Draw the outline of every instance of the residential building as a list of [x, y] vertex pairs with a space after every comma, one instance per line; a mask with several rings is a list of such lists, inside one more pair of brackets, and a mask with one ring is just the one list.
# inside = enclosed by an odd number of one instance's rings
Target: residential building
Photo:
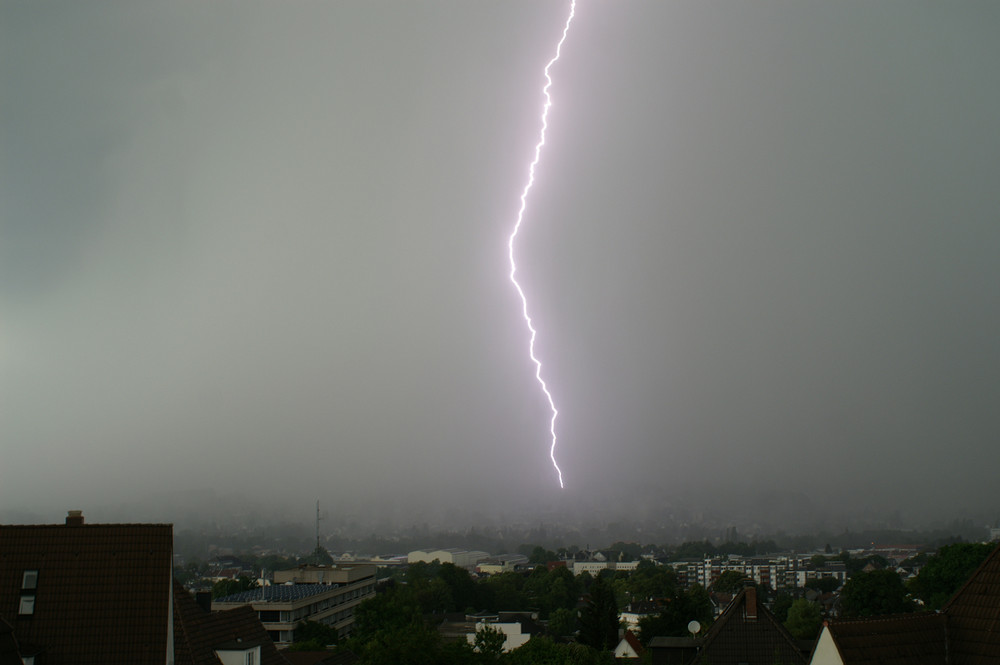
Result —
[[44, 665], [126, 664], [189, 665], [240, 663], [246, 665], [251, 657], [259, 665], [281, 665], [285, 662], [254, 616], [244, 611], [213, 616], [198, 607], [193, 598], [172, 579], [172, 526], [168, 524], [85, 524], [81, 511], [71, 511], [64, 525], [0, 525], [0, 653], [10, 658], [12, 648], [23, 662]]
[[661, 602], [657, 600], [635, 600], [627, 604], [619, 613], [619, 619], [623, 626], [627, 630], [637, 630], [640, 621], [644, 618], [658, 615], [663, 609]]
[[[503, 652], [509, 652], [523, 645], [533, 636], [542, 634], [544, 630], [536, 622], [537, 614], [525, 612], [501, 612], [495, 617], [484, 618], [475, 622], [475, 630], [466, 634], [466, 639], [469, 644], [474, 644], [477, 632], [485, 628], [501, 632], [504, 637]], [[475, 618], [469, 615], [468, 619]]]
[[793, 638], [784, 627], [757, 598], [756, 589], [751, 585], [743, 589], [715, 622], [703, 638], [654, 638], [649, 644], [653, 665], [677, 665], [693, 663], [742, 663], [748, 665], [773, 665], [778, 662], [788, 665], [805, 665], [812, 643], [803, 644]]
[[621, 639], [613, 652], [614, 658], [618, 661], [630, 661], [639, 662], [645, 651], [636, 635], [630, 630], [625, 630]]

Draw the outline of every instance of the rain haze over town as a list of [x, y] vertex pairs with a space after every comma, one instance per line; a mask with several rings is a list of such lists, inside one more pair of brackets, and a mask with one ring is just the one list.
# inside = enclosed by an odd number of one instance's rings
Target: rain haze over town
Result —
[[745, 532], [932, 527], [966, 519], [980, 526], [997, 520], [1000, 416], [1000, 187], [999, 4], [887, 0], [830, 2], [580, 1], [552, 77], [548, 132], [516, 245], [518, 272], [538, 334], [535, 350], [558, 411], [556, 456], [566, 482], [562, 490], [549, 457], [549, 407], [536, 382], [520, 300], [509, 279], [507, 245], [540, 131], [543, 75], [566, 19], [567, 2], [371, 2], [0, 3], [0, 523], [60, 521], [68, 509], [84, 509], [89, 521], [311, 523], [319, 500], [326, 527], [373, 533], [419, 522], [433, 529], [538, 524], [738, 527]]

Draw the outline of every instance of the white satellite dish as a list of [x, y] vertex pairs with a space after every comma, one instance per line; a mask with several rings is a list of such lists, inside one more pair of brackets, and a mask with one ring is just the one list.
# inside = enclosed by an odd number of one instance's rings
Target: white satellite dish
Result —
[[694, 638], [701, 629], [700, 623], [696, 619], [689, 622], [687, 628], [692, 635]]

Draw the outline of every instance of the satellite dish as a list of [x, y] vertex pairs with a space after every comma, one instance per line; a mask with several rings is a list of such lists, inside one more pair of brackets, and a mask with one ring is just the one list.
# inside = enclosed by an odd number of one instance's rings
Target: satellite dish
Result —
[[701, 629], [701, 625], [697, 620], [693, 620], [689, 622], [687, 628], [692, 635], [693, 638]]

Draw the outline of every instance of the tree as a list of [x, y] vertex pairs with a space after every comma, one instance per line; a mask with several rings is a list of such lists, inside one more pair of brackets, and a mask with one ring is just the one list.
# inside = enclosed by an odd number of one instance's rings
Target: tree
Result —
[[294, 630], [293, 643], [288, 648], [293, 651], [321, 651], [332, 645], [336, 645], [338, 641], [338, 632], [335, 628], [317, 622], [305, 620], [299, 623]]
[[324, 547], [318, 545], [309, 556], [304, 559], [305, 563], [313, 565], [331, 565], [333, 562], [333, 558]]
[[484, 583], [489, 590], [489, 594], [481, 593], [481, 597], [485, 600], [489, 600], [492, 604], [483, 603], [483, 609], [490, 609], [496, 611], [507, 611], [523, 609], [529, 605], [526, 593], [524, 591], [525, 579], [523, 575], [512, 572], [506, 572], [490, 576]]
[[254, 589], [258, 588], [258, 582], [245, 576], [241, 576], [236, 579], [224, 579], [215, 583], [212, 588], [212, 598], [215, 599]]
[[772, 614], [776, 617], [779, 622], [783, 623], [786, 621], [788, 612], [793, 603], [793, 598], [786, 592], [783, 591], [778, 593], [771, 609]]
[[912, 594], [923, 601], [928, 609], [939, 609], [961, 586], [994, 549], [995, 543], [976, 544], [972, 543], [957, 543], [943, 547], [934, 555], [930, 557], [914, 578], [910, 580], [908, 587]]
[[636, 568], [628, 580], [627, 588], [633, 599], [671, 598], [677, 594], [677, 576], [674, 570], [668, 566], [659, 566], [648, 560], [643, 560]]
[[747, 578], [742, 572], [731, 570], [726, 570], [712, 584], [713, 591], [720, 593], [736, 593], [744, 586], [744, 582]]
[[437, 631], [429, 628], [421, 620], [417, 619], [397, 628], [378, 630], [367, 642], [357, 643], [361, 662], [367, 665], [383, 665], [390, 662], [396, 665], [438, 665], [442, 662], [439, 656], [442, 646], [441, 639]]
[[503, 652], [506, 636], [502, 631], [489, 625], [484, 625], [476, 631], [474, 642], [475, 651], [482, 655], [487, 662], [494, 662], [498, 660]]
[[691, 620], [697, 620], [701, 625], [703, 630], [707, 630], [713, 619], [712, 605], [708, 592], [697, 583], [685, 592], [680, 592], [672, 598], [668, 598], [660, 615], [642, 618], [639, 623], [640, 641], [645, 644], [655, 636], [676, 637], [688, 636], [687, 626]]
[[793, 602], [787, 612], [787, 619], [783, 624], [796, 639], [809, 640], [815, 639], [819, 632], [822, 622], [822, 616], [818, 605], [805, 599], [798, 599]]
[[911, 612], [914, 604], [908, 599], [905, 587], [900, 577], [894, 570], [875, 570], [870, 572], [859, 572], [848, 580], [841, 593], [841, 605], [844, 616], [859, 617]]
[[548, 626], [548, 631], [550, 635], [557, 637], [569, 636], [575, 634], [577, 630], [577, 613], [575, 610], [566, 608], [556, 608], [550, 615]]
[[602, 576], [598, 576], [590, 588], [588, 601], [580, 615], [580, 627], [579, 638], [580, 642], [601, 651], [614, 649], [618, 641], [619, 616], [612, 586]]
[[547, 550], [540, 546], [535, 546], [529, 556], [529, 563], [544, 564], [557, 559], [557, 556], [554, 552]]
[[501, 662], [505, 665], [613, 665], [614, 661], [612, 652], [600, 652], [590, 647], [580, 644], [560, 644], [545, 636], [537, 636], [531, 638], [527, 643], [505, 655]]
[[806, 586], [809, 588], [815, 589], [823, 593], [828, 593], [836, 590], [840, 585], [840, 581], [835, 577], [820, 577], [816, 578], [807, 579]]
[[423, 613], [445, 613], [454, 610], [455, 604], [451, 589], [445, 581], [439, 578], [429, 581], [419, 585], [414, 588], [417, 600]]

